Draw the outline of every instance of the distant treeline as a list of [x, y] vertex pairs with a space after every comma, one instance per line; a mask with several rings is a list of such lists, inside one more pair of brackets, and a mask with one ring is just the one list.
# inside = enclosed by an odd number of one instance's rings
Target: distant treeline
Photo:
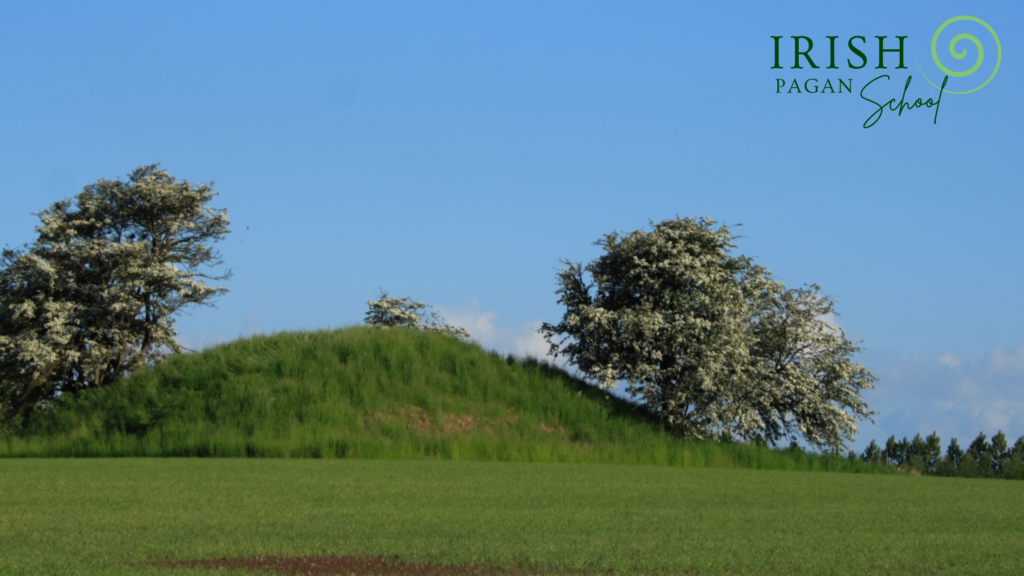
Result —
[[979, 433], [978, 437], [965, 450], [960, 447], [956, 438], [952, 439], [943, 456], [941, 450], [941, 441], [935, 432], [922, 439], [919, 433], [909, 442], [906, 437], [898, 441], [891, 435], [883, 449], [873, 440], [861, 456], [862, 460], [869, 463], [883, 463], [899, 468], [929, 475], [980, 478], [995, 478], [1024, 480], [1024, 436], [1017, 440], [1013, 446], [1009, 446], [1005, 434], [1000, 431], [989, 442], [984, 433]]

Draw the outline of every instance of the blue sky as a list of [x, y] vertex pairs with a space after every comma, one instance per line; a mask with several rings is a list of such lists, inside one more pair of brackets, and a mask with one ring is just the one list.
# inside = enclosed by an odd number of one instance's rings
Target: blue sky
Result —
[[[840, 324], [865, 350], [859, 359], [880, 377], [866, 400], [880, 415], [857, 438], [858, 449], [872, 439], [938, 431], [945, 441], [1001, 430], [1015, 438], [1024, 434], [1024, 367], [1021, 168], [1022, 7], [1008, 2], [868, 2], [845, 8], [814, 2], [743, 8], [733, 3], [585, 2], [53, 3], [0, 6], [0, 175], [4, 181], [0, 242], [15, 246], [33, 240], [34, 212], [100, 178], [118, 178], [138, 166], [157, 162], [178, 177], [215, 184], [235, 230], [218, 248], [235, 275], [216, 308], [196, 309], [177, 323], [182, 342], [197, 348], [257, 331], [312, 329], [358, 323], [379, 287], [434, 304], [491, 348], [520, 353], [543, 351], [533, 329], [562, 315], [554, 291], [559, 260], [588, 261], [599, 254], [592, 242], [611, 230], [634, 230], [680, 214], [742, 224], [740, 248], [790, 286], [816, 282], [836, 300]], [[960, 14], [981, 18], [997, 33], [1001, 48], [998, 73], [988, 85], [969, 95], [944, 94], [939, 108], [885, 113], [869, 130], [861, 126], [876, 108], [858, 93], [880, 102], [900, 96], [909, 75], [908, 98], [937, 98], [920, 72], [942, 79], [929, 54], [932, 35], [943, 22]], [[977, 59], [971, 42], [961, 63], [948, 56], [949, 37], [973, 32], [985, 46], [984, 63], [972, 77], [951, 79], [950, 89], [971, 89], [992, 73], [999, 51], [985, 29], [969, 21], [951, 24], [939, 44], [940, 60], [956, 72]], [[793, 35], [811, 37], [817, 69], [792, 69]], [[854, 94], [786, 93], [793, 80], [802, 85], [851, 82]], [[877, 35], [891, 48], [905, 35], [905, 69], [896, 69], [898, 53], [885, 54], [886, 70], [877, 69]], [[869, 62], [863, 69], [846, 44], [853, 35]], [[780, 36], [781, 69], [773, 69], [773, 36]], [[829, 36], [836, 36], [836, 69], [829, 69]]]

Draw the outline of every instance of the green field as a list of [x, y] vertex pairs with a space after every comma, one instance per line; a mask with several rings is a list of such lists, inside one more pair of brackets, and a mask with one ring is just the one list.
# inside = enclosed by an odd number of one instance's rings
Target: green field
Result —
[[196, 354], [178, 355], [154, 370], [142, 372], [112, 386], [83, 392], [37, 418], [27, 430], [0, 440], [0, 456], [219, 456], [363, 458], [638, 464], [790, 470], [889, 473], [891, 468], [838, 457], [774, 450], [748, 444], [686, 441], [665, 430], [660, 420], [642, 408], [605, 393], [559, 369], [535, 360], [505, 357], [447, 336], [405, 329], [355, 327], [328, 331], [285, 333], [238, 340]]
[[396, 554], [407, 560], [472, 561], [504, 565], [523, 562], [554, 568], [611, 569], [614, 573], [719, 574], [1024, 574], [1024, 482], [926, 477], [613, 465], [361, 460], [258, 459], [4, 459], [0, 461], [0, 574], [11, 576], [49, 574], [205, 574], [200, 570], [160, 568], [137, 564], [148, 559], [211, 558], [264, 555], [375, 553]]
[[154, 566], [150, 561], [305, 555], [398, 555], [403, 561], [531, 567], [550, 574], [1024, 574], [1024, 482], [912, 476], [852, 459], [747, 444], [691, 441], [672, 434], [652, 414], [539, 361], [505, 357], [442, 335], [399, 329], [348, 328], [339, 330], [258, 336], [175, 358], [114, 385], [63, 399], [20, 432], [0, 438], [0, 505], [0, 575], [77, 574], [205, 574], [208, 570]]

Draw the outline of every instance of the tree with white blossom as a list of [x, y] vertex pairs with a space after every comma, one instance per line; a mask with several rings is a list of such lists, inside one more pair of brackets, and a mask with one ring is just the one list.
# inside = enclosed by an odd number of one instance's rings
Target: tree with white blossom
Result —
[[550, 345], [550, 355], [565, 357], [606, 390], [624, 382], [627, 392], [661, 416], [670, 428], [693, 438], [731, 437], [774, 444], [800, 439], [820, 448], [839, 452], [857, 434], [856, 422], [873, 414], [861, 397], [862, 390], [873, 387], [874, 375], [850, 358], [860, 349], [824, 319], [834, 313], [832, 300], [821, 295], [816, 285], [790, 290], [748, 257], [732, 255], [736, 236], [710, 219], [680, 218], [652, 224], [652, 231], [639, 230], [623, 235], [612, 232], [596, 242], [605, 252], [589, 264], [567, 262], [559, 274], [559, 301], [567, 310], [558, 324], [545, 323], [540, 330]]
[[206, 206], [216, 194], [211, 185], [180, 181], [155, 165], [134, 169], [126, 181], [102, 179], [84, 188], [75, 198], [58, 201], [38, 214], [37, 240], [19, 250], [4, 249], [0, 258], [0, 426], [14, 428], [24, 424], [35, 410], [54, 401], [56, 397], [115, 382], [123, 376], [181, 350], [175, 339], [174, 315], [187, 306], [206, 305], [227, 289], [206, 283], [226, 279], [230, 274], [207, 272], [207, 268], [221, 263], [211, 245], [229, 233], [227, 211]]
[[424, 314], [419, 311], [430, 308], [430, 305], [421, 302], [415, 301], [408, 297], [400, 298], [388, 296], [387, 292], [382, 290], [379, 299], [367, 301], [369, 307], [364, 320], [367, 325], [386, 328], [393, 327], [405, 327], [444, 334], [465, 340], [470, 337], [469, 332], [464, 328], [447, 324], [444, 320], [436, 311], [432, 311], [429, 318], [424, 318]]

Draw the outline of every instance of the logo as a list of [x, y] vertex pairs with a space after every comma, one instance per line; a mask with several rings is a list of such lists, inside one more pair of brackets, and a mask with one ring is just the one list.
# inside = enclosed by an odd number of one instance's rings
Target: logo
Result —
[[[908, 46], [924, 49], [912, 41], [908, 42], [909, 35], [876, 35], [877, 52], [868, 48], [875, 45], [863, 35], [853, 35], [837, 45], [838, 36], [823, 36], [829, 42], [826, 71], [846, 69], [848, 73], [829, 78], [809, 77], [813, 70], [820, 69], [814, 58], [825, 64], [820, 50], [812, 57], [814, 38], [806, 36], [772, 36], [774, 47], [773, 70], [784, 69], [785, 51], [782, 46], [793, 40], [793, 56], [791, 69], [805, 77], [776, 78], [775, 94], [859, 94], [861, 102], [867, 103], [870, 112], [862, 126], [866, 129], [874, 126], [889, 112], [895, 112], [897, 118], [918, 109], [931, 109], [933, 124], [937, 124], [944, 94], [964, 95], [975, 92], [988, 85], [997, 74], [1001, 61], [1001, 44], [997, 34], [989, 24], [975, 16], [957, 16], [942, 23], [932, 36], [930, 46], [931, 59], [924, 69], [916, 55], [915, 60], [921, 79], [938, 91], [925, 98], [909, 96], [913, 75], [907, 75], [900, 98], [883, 98], [885, 87], [892, 77], [888, 72], [869, 78], [859, 70], [890, 70], [886, 65], [898, 62], [893, 71], [909, 69], [905, 64], [905, 51]], [[937, 46], [947, 40], [949, 55], [955, 60], [943, 62]], [[980, 40], [973, 32], [987, 31]], [[986, 55], [990, 63], [994, 54], [994, 65], [986, 63]], [[869, 63], [877, 62], [877, 66], [868, 69]], [[968, 30], [953, 34], [966, 26]]]
[[[977, 54], [976, 61], [970, 69], [960, 72], [950, 70], [942, 64], [937, 52], [937, 45], [940, 35], [946, 27], [952, 23], [965, 20], [975, 22], [981, 25], [991, 34], [996, 46], [996, 64], [990, 76], [982, 83], [973, 89], [964, 91], [946, 91], [952, 94], [967, 94], [979, 90], [989, 83], [998, 71], [1001, 60], [1001, 44], [995, 31], [985, 22], [978, 18], [970, 16], [958, 16], [945, 21], [936, 31], [931, 41], [931, 52], [932, 58], [937, 67], [949, 77], [964, 78], [973, 75], [982, 65], [985, 53], [983, 43], [974, 35], [967, 33], [962, 33], [955, 36], [950, 40], [949, 48], [950, 55], [954, 58], [960, 60], [964, 59], [967, 53], [966, 49], [957, 50], [957, 44], [965, 39], [972, 42], [976, 48]], [[919, 70], [929, 83], [938, 88], [925, 74], [918, 63]]]

